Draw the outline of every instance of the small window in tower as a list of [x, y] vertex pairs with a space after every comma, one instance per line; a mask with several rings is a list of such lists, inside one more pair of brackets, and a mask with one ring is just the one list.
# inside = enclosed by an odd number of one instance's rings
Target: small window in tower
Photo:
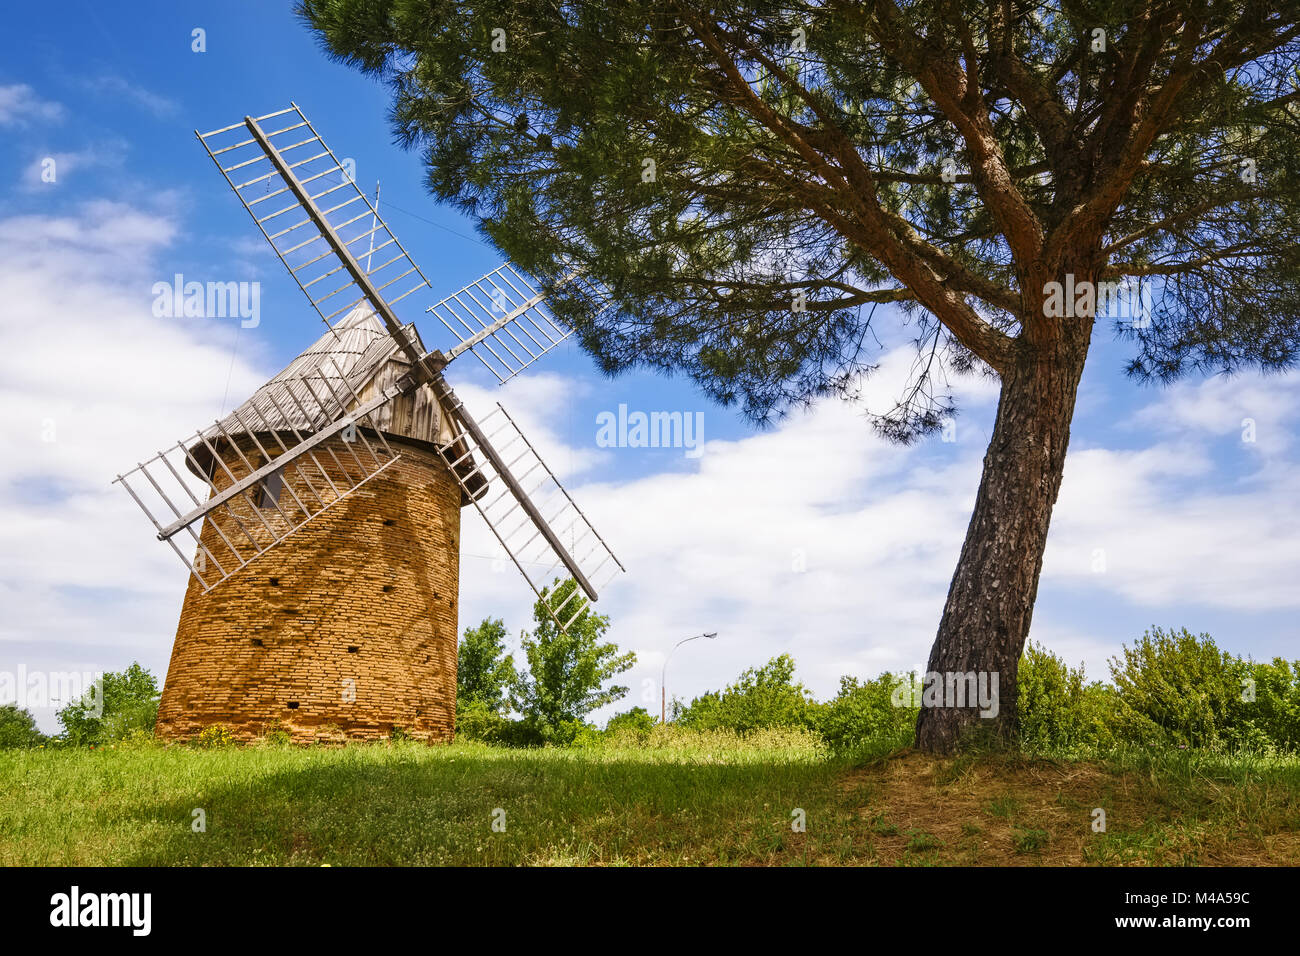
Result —
[[283, 477], [281, 471], [274, 471], [261, 481], [258, 502], [259, 507], [263, 509], [274, 509], [278, 504], [283, 487]]

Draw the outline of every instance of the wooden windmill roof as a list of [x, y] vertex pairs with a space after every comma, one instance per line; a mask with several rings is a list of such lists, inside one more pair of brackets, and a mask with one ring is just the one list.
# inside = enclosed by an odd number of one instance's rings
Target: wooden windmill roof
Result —
[[[296, 432], [305, 435], [338, 418], [342, 409], [351, 409], [371, 399], [410, 371], [410, 361], [376, 315], [368, 307], [358, 306], [220, 422], [203, 433], [216, 446], [223, 430], [232, 436], [249, 433]], [[371, 420], [388, 435], [434, 445], [446, 445], [456, 438], [430, 386], [425, 385], [394, 399], [371, 414]], [[189, 449], [201, 468], [211, 468], [211, 454], [201, 441]], [[413, 325], [407, 324], [403, 329], [421, 352], [425, 350]]]
[[[368, 309], [358, 307], [294, 359], [287, 367], [259, 388], [251, 397], [221, 421], [222, 428], [233, 434], [251, 429], [262, 431], [267, 426], [308, 431], [324, 417], [326, 421], [335, 419], [340, 402], [349, 407], [355, 404], [353, 393], [360, 395], [370, 379], [380, 372], [382, 364], [399, 351], [397, 344], [387, 332], [381, 320]], [[417, 345], [422, 348], [413, 326], [408, 324], [404, 329]]]

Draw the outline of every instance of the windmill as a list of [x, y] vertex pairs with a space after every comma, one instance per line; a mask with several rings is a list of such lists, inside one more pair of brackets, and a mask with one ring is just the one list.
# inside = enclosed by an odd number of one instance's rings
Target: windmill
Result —
[[[568, 629], [623, 566], [500, 403], [482, 419], [472, 417], [443, 375], [456, 359], [471, 353], [504, 384], [570, 335], [545, 306], [548, 294], [508, 263], [427, 308], [459, 341], [447, 351], [426, 350], [413, 324], [401, 320], [395, 307], [431, 283], [296, 104], [288, 108], [196, 136], [327, 328], [323, 336], [233, 412], [116, 477], [191, 573], [159, 711], [158, 734], [182, 738], [219, 723], [245, 738], [281, 726], [297, 739], [316, 737], [324, 727], [348, 737], [386, 736], [396, 730], [427, 739], [449, 739], [454, 729], [460, 508], [471, 503], [540, 600], [555, 573], [568, 578], [544, 603], [560, 629]], [[598, 295], [600, 290], [575, 273], [548, 284], [574, 295]]]

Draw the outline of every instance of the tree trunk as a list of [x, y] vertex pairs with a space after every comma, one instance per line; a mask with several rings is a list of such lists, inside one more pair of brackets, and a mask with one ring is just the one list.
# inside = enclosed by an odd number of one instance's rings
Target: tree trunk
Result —
[[1061, 484], [1072, 416], [1091, 331], [1091, 318], [1061, 333], [1054, 341], [1031, 348], [1026, 342], [1014, 367], [1004, 373], [995, 426], [985, 458], [976, 502], [928, 664], [916, 737], [917, 749], [946, 754], [971, 741], [1008, 742], [1017, 734], [1017, 668], [1030, 625], [1051, 515]]

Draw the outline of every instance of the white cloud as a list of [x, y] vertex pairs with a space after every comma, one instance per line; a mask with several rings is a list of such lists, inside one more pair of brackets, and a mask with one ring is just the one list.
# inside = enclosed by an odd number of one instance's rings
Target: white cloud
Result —
[[1186, 442], [1160, 444], [1135, 452], [1090, 449], [1073, 454], [1069, 460], [1044, 564], [1043, 581], [1101, 587], [1139, 606], [1206, 606], [1250, 611], [1300, 608], [1300, 508], [1293, 495], [1294, 479], [1275, 473], [1239, 491], [1214, 479], [1213, 466], [1203, 450]]
[[1201, 381], [1180, 383], [1133, 415], [1133, 426], [1161, 434], [1188, 432], [1242, 440], [1243, 451], [1269, 458], [1288, 450], [1291, 439], [1290, 429], [1300, 414], [1300, 377], [1292, 375], [1245, 375], [1218, 376]]
[[95, 93], [127, 101], [161, 118], [174, 114], [179, 108], [175, 101], [115, 74], [103, 74], [82, 80], [82, 86]]
[[0, 85], [0, 126], [23, 126], [33, 123], [47, 124], [60, 121], [64, 115], [64, 108], [58, 103], [40, 98], [32, 87], [26, 84]]
[[4, 582], [7, 612], [0, 628], [0, 648], [39, 644], [48, 652], [64, 644], [72, 655], [100, 646], [102, 667], [119, 668], [129, 653], [164, 667], [185, 583], [185, 568], [150, 534], [144, 517], [110, 479], [156, 448], [217, 416], [229, 380], [233, 394], [246, 394], [265, 378], [245, 361], [231, 361], [227, 328], [153, 317], [150, 287], [160, 271], [156, 260], [176, 236], [176, 224], [167, 217], [117, 203], [97, 201], [62, 216], [33, 215], [0, 219], [0, 320], [5, 346], [0, 352], [0, 398], [6, 409], [0, 428], [0, 581]]

